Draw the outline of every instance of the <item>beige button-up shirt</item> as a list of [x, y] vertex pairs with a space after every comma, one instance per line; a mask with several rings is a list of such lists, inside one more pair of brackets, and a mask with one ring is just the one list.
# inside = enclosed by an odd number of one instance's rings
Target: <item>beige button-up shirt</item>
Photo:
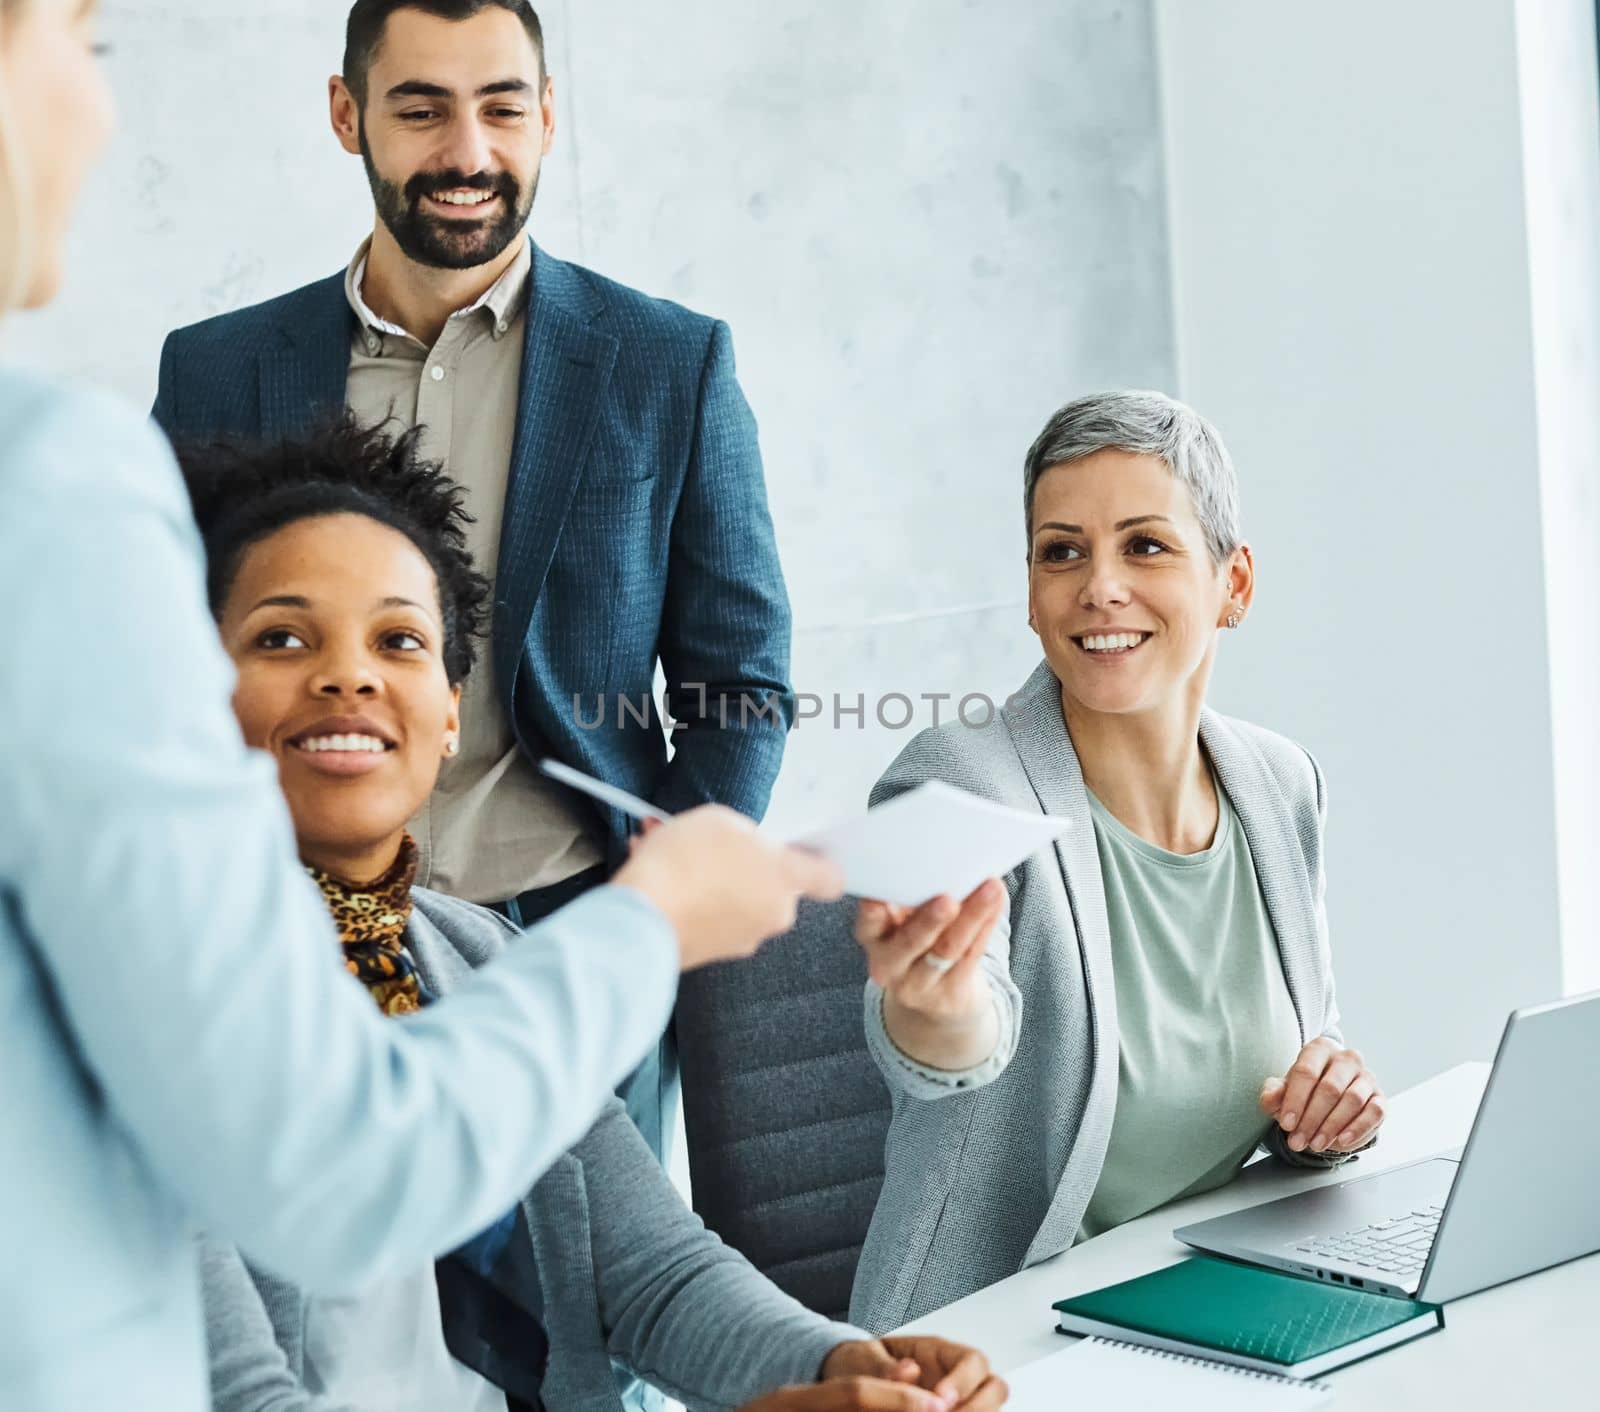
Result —
[[[518, 407], [532, 256], [525, 239], [517, 259], [477, 303], [452, 315], [432, 348], [373, 313], [361, 297], [369, 244], [363, 244], [348, 268], [345, 292], [358, 321], [352, 342], [346, 400], [351, 413], [365, 426], [393, 419], [407, 428], [422, 426], [421, 449], [463, 486], [473, 522], [466, 527], [467, 543], [481, 572], [495, 576]], [[486, 643], [463, 691], [461, 752], [443, 766], [436, 792], [410, 827], [419, 845], [419, 884], [475, 902], [493, 903], [557, 882], [604, 860], [604, 836], [599, 822], [574, 797], [535, 771], [520, 751], [498, 702]]]

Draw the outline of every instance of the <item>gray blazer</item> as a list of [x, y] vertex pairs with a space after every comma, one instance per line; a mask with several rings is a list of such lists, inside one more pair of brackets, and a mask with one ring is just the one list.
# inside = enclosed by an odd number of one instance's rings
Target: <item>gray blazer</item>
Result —
[[[525, 1198], [512, 1243], [496, 1268], [496, 1284], [524, 1308], [538, 1313], [549, 1343], [549, 1360], [538, 1397], [551, 1412], [619, 1412], [622, 1403], [612, 1358], [674, 1397], [695, 1407], [733, 1407], [786, 1384], [815, 1381], [826, 1356], [840, 1343], [867, 1335], [812, 1313], [782, 1293], [724, 1244], [684, 1204], [619, 1102], [613, 1099], [589, 1133], [554, 1165]], [[233, 1247], [204, 1241], [201, 1261], [214, 1412], [347, 1412], [308, 1392], [302, 1384], [305, 1296], [298, 1288], [248, 1265]], [[518, 934], [495, 913], [418, 888], [407, 943], [430, 990], [445, 994]]]
[[[1003, 1016], [1011, 1006], [1022, 1012], [1013, 1056], [998, 1076], [940, 1090], [917, 1076], [869, 1018], [869, 1042], [893, 1094], [894, 1111], [886, 1147], [886, 1178], [857, 1270], [851, 1319], [873, 1331], [889, 1330], [1067, 1249], [1074, 1241], [1103, 1164], [1118, 1092], [1119, 1038], [1107, 912], [1087, 792], [1062, 713], [1058, 680], [1043, 662], [990, 726], [975, 729], [956, 721], [918, 734], [871, 792], [874, 804], [936, 778], [1007, 805], [1070, 819], [1073, 826], [1050, 850], [1035, 854], [1007, 876], [1010, 928], [998, 927], [986, 961]], [[1307, 752], [1278, 735], [1206, 710], [1200, 737], [1246, 833], [1304, 1040], [1339, 1033], [1324, 905], [1322, 846], [1325, 799], [1320, 772]], [[1330, 1160], [1289, 1153], [1274, 1126], [1267, 1146], [1293, 1165], [1326, 1167]]]

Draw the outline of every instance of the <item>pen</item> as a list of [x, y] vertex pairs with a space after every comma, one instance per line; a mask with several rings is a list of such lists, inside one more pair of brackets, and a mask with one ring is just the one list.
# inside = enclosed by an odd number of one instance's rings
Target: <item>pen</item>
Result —
[[544, 758], [539, 761], [538, 768], [542, 773], [574, 789], [639, 819], [667, 821], [670, 815], [627, 791], [595, 779], [554, 759]]

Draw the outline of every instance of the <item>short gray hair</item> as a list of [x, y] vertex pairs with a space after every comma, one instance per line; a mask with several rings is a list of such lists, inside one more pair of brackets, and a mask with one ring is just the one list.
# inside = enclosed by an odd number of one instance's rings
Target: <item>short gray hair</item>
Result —
[[1031, 553], [1034, 496], [1040, 478], [1053, 467], [1071, 464], [1106, 450], [1159, 457], [1188, 491], [1213, 561], [1220, 565], [1241, 543], [1237, 478], [1230, 455], [1215, 428], [1190, 407], [1157, 391], [1130, 390], [1095, 394], [1072, 401], [1054, 413], [1028, 451], [1025, 460], [1025, 515]]

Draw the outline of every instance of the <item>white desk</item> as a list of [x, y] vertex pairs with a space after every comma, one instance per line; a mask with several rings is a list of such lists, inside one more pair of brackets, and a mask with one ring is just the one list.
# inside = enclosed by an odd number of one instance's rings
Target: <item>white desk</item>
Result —
[[[1062, 1348], [1052, 1302], [1172, 1264], [1191, 1252], [1170, 1235], [1174, 1227], [1272, 1199], [1314, 1185], [1364, 1175], [1463, 1146], [1489, 1073], [1487, 1063], [1459, 1066], [1395, 1098], [1378, 1147], [1340, 1174], [1293, 1171], [1271, 1161], [1257, 1162], [1226, 1188], [1160, 1209], [925, 1317], [905, 1330], [934, 1332], [984, 1349], [1001, 1373]], [[1600, 1408], [1600, 1258], [1599, 1254], [1449, 1304], [1444, 1330], [1329, 1376], [1340, 1408], [1402, 1409], [1419, 1412], [1434, 1408]], [[1529, 1154], [1531, 1161], [1559, 1160], [1559, 1135], [1552, 1134], [1552, 1152]]]

